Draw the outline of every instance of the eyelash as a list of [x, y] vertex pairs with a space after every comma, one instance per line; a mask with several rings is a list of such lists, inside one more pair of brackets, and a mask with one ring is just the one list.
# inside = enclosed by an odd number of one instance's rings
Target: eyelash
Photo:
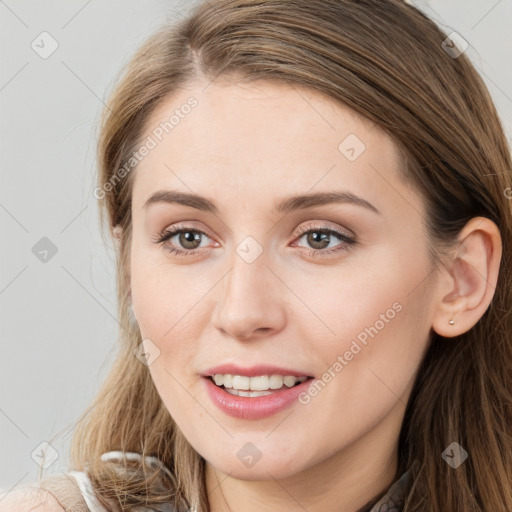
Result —
[[[310, 224], [299, 228], [299, 232], [296, 236], [300, 239], [305, 234], [312, 232], [333, 235], [348, 246], [326, 250], [310, 249], [306, 250], [309, 257], [316, 257], [320, 252], [322, 257], [345, 250], [349, 250], [351, 246], [357, 244], [356, 240], [341, 232], [327, 227], [321, 227]], [[178, 225], [165, 230], [154, 237], [153, 242], [163, 246], [165, 242], [177, 234], [184, 232], [188, 232], [199, 233], [209, 238], [207, 234], [200, 230], [184, 225]], [[166, 248], [167, 253], [173, 254], [179, 257], [191, 256], [199, 254], [205, 249], [186, 250], [178, 249], [174, 247]]]

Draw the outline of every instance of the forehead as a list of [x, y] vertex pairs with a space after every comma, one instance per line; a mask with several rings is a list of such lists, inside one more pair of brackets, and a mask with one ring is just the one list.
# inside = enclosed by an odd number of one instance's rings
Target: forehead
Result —
[[215, 188], [215, 194], [224, 193], [229, 204], [253, 202], [255, 196], [276, 197], [316, 190], [347, 189], [358, 195], [366, 195], [373, 204], [383, 204], [391, 195], [412, 194], [398, 179], [401, 162], [395, 143], [378, 127], [346, 106], [310, 89], [278, 82], [260, 81], [248, 83], [234, 83], [224, 79], [209, 84], [195, 83], [163, 100], [148, 119], [141, 141], [151, 141], [152, 148], [136, 166], [133, 193], [133, 208], [141, 208], [148, 196], [157, 189], [168, 188], [197, 193], [211, 197]]

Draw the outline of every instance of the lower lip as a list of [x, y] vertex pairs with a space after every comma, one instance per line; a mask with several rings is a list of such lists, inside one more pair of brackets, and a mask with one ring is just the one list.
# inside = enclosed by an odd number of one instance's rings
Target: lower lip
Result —
[[229, 393], [222, 388], [215, 385], [211, 379], [207, 377], [203, 377], [209, 395], [215, 405], [222, 411], [228, 415], [233, 417], [252, 420], [266, 418], [292, 405], [301, 393], [305, 392], [314, 380], [310, 378], [299, 384], [293, 387], [273, 392], [272, 394], [259, 397], [248, 397], [236, 396]]

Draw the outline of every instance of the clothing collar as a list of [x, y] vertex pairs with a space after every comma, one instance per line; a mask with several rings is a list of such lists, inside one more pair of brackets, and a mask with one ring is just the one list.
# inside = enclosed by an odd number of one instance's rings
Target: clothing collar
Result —
[[402, 474], [402, 476], [392, 484], [385, 494], [369, 509], [365, 509], [360, 512], [400, 512], [403, 510], [405, 498], [405, 489], [410, 477], [410, 469]]

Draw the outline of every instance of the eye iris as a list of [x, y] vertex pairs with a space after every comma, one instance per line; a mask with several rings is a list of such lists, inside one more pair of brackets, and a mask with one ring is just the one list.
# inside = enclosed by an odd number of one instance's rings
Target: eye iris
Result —
[[[182, 231], [179, 235], [179, 241], [182, 246], [186, 249], [192, 250], [198, 247], [200, 243], [201, 234], [190, 231]], [[190, 246], [186, 245], [190, 243], [194, 244], [194, 242], [200, 242], [196, 245]]]
[[[312, 245], [315, 249], [322, 249], [326, 247], [329, 243], [329, 240], [330, 236], [328, 233], [324, 233], [317, 231], [310, 231], [312, 232], [308, 233], [307, 238], [308, 243]], [[317, 247], [314, 245], [318, 243], [322, 244], [321, 245], [321, 247]]]

